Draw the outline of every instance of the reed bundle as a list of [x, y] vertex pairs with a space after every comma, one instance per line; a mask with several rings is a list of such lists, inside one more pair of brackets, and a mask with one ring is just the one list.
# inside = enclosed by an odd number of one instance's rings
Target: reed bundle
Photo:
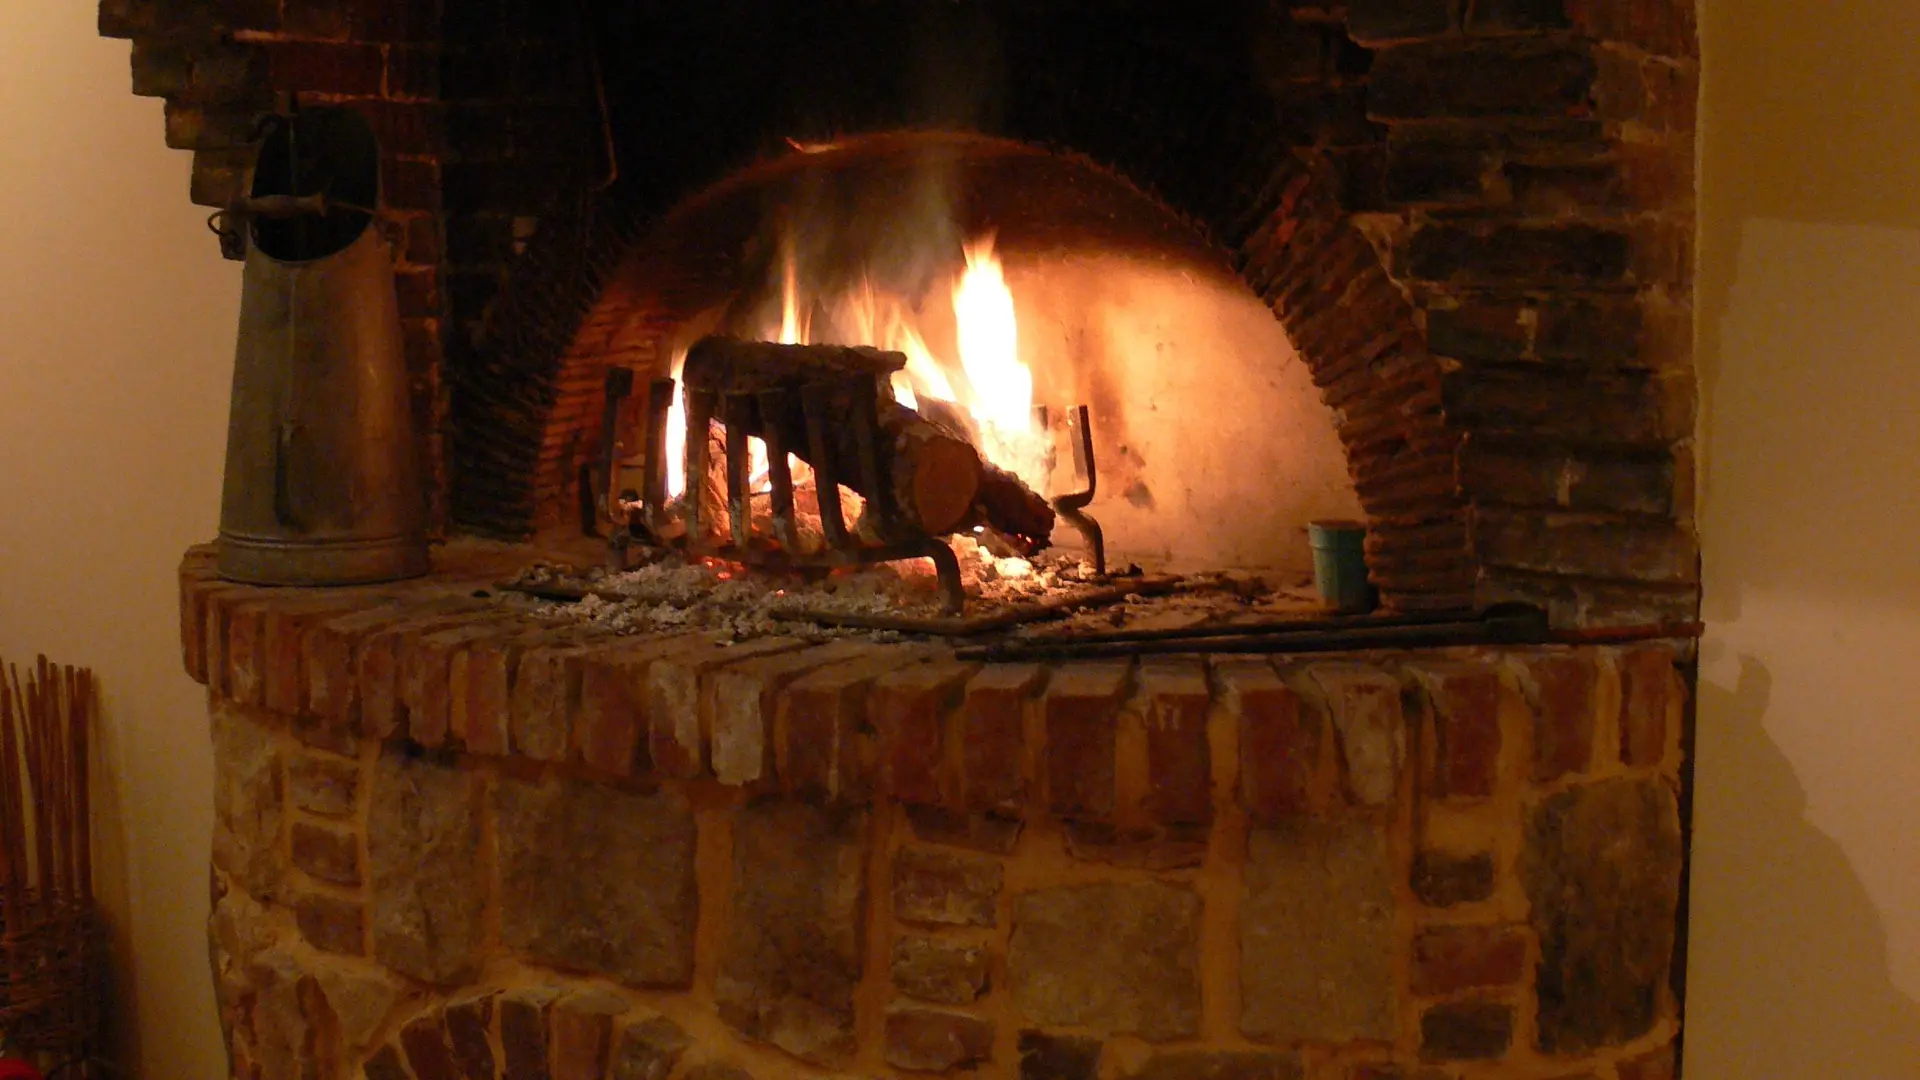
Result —
[[91, 670], [53, 665], [43, 655], [24, 677], [10, 664], [0, 669], [0, 1035], [14, 1048], [50, 1062], [81, 1062], [99, 1051], [99, 990], [100, 926], [94, 901], [89, 822], [88, 756], [96, 694]]

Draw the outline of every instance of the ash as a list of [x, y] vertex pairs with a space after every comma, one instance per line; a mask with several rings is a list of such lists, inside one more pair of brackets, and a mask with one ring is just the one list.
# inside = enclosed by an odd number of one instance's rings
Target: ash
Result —
[[[941, 596], [931, 561], [919, 559], [837, 570], [823, 576], [769, 572], [714, 558], [691, 560], [662, 552], [655, 562], [620, 574], [542, 562], [529, 566], [510, 583], [514, 589], [549, 597], [581, 597], [538, 604], [543, 613], [566, 617], [620, 634], [705, 631], [736, 642], [769, 636], [789, 636], [818, 641], [851, 638], [885, 643], [916, 637], [902, 632], [830, 626], [804, 619], [805, 614], [934, 618], [941, 616]], [[992, 615], [1013, 608], [1044, 604], [1060, 607], [1048, 620], [1020, 625], [1005, 636], [1070, 634], [1079, 631], [1187, 626], [1254, 615], [1311, 610], [1315, 603], [1303, 580], [1274, 583], [1259, 577], [1212, 574], [1190, 577], [1173, 594], [1075, 606], [1075, 595], [1093, 597], [1115, 582], [1097, 580], [1089, 563], [1069, 554], [1044, 554], [1031, 560], [999, 556], [965, 536], [952, 540], [961, 568], [968, 617]]]

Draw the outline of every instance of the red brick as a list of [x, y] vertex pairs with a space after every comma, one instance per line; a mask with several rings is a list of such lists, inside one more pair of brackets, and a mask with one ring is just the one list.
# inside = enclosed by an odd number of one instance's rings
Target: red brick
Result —
[[1212, 820], [1211, 762], [1207, 723], [1211, 700], [1205, 667], [1196, 660], [1145, 663], [1140, 670], [1140, 686], [1146, 697], [1145, 719], [1148, 761], [1147, 807], [1157, 820], [1166, 824], [1201, 824]]
[[1230, 709], [1237, 716], [1239, 735], [1239, 797], [1250, 816], [1258, 823], [1268, 824], [1306, 813], [1311, 807], [1311, 782], [1320, 747], [1321, 729], [1300, 698], [1268, 665], [1255, 662], [1237, 662], [1221, 666], [1219, 676]]
[[265, 665], [263, 636], [266, 613], [270, 601], [263, 599], [249, 599], [224, 608], [226, 652], [226, 696], [237, 702], [253, 705], [260, 705], [264, 697]]
[[451, 1050], [461, 1076], [473, 1080], [495, 1080], [496, 1070], [490, 1035], [498, 990], [454, 998], [446, 1004], [445, 1021]]
[[790, 684], [785, 695], [784, 739], [778, 749], [781, 771], [789, 791], [800, 796], [838, 800], [864, 798], [872, 789], [872, 776], [861, 751], [861, 730], [865, 716], [867, 695], [874, 681], [903, 664], [922, 660], [922, 653], [896, 649], [885, 654], [819, 669]]
[[1647, 766], [1660, 764], [1667, 748], [1669, 713], [1681, 692], [1672, 652], [1663, 645], [1624, 650], [1619, 657], [1622, 686], [1622, 710], [1620, 720], [1620, 760], [1628, 766]]
[[253, 587], [224, 582], [208, 585], [202, 594], [205, 611], [202, 623], [208, 689], [217, 696], [229, 695], [227, 623], [229, 610], [235, 605], [255, 597], [258, 593]]
[[1597, 668], [1590, 653], [1543, 653], [1518, 659], [1521, 680], [1533, 714], [1533, 758], [1530, 775], [1535, 783], [1550, 783], [1568, 775], [1583, 773], [1590, 766], [1596, 721]]
[[184, 667], [190, 677], [204, 685], [208, 680], [206, 664], [207, 648], [205, 625], [207, 611], [206, 596], [208, 590], [221, 584], [209, 549], [198, 548], [189, 550], [178, 570], [180, 642]]
[[878, 764], [882, 790], [906, 804], [947, 805], [954, 781], [943, 767], [948, 715], [962, 702], [965, 684], [976, 670], [975, 665], [952, 662], [936, 662], [892, 672], [876, 681], [868, 698], [868, 715], [879, 744]]
[[1065, 820], [1106, 820], [1113, 812], [1115, 801], [1117, 715], [1128, 686], [1130, 671], [1126, 663], [1066, 664], [1056, 670], [1043, 696], [1046, 747], [1045, 774], [1050, 812]]
[[286, 91], [315, 91], [344, 96], [377, 96], [382, 92], [385, 63], [380, 48], [373, 45], [299, 41], [277, 41], [268, 44], [270, 80], [274, 89]]
[[400, 1033], [400, 1041], [416, 1080], [461, 1080], [442, 1021], [442, 1015], [436, 1010], [420, 1014], [407, 1023]]
[[384, 206], [396, 210], [438, 211], [441, 205], [440, 196], [439, 169], [436, 161], [425, 159], [401, 159], [389, 157], [382, 160], [382, 197]]
[[501, 623], [488, 621], [464, 624], [421, 635], [402, 661], [402, 698], [407, 710], [409, 737], [424, 746], [439, 746], [446, 742], [449, 730], [453, 696], [451, 679], [453, 659], [473, 642], [500, 632]]
[[614, 1019], [627, 1010], [627, 1002], [622, 998], [608, 991], [588, 991], [567, 996], [554, 1006], [550, 1019], [552, 1080], [603, 1080], [611, 1040]]
[[807, 643], [794, 638], [766, 638], [735, 645], [706, 643], [655, 661], [647, 671], [647, 694], [648, 746], [655, 769], [662, 777], [691, 778], [702, 775], [708, 767], [703, 735], [712, 712], [707, 673], [723, 666], [765, 655], [802, 649]]
[[266, 660], [263, 699], [266, 708], [289, 715], [304, 711], [308, 698], [304, 637], [317, 625], [329, 619], [380, 604], [379, 596], [364, 590], [342, 590], [323, 597], [276, 602], [266, 613], [263, 646]]
[[449, 733], [472, 753], [501, 756], [509, 752], [513, 675], [523, 649], [562, 637], [564, 630], [539, 626], [516, 633], [504, 626], [498, 634], [475, 640], [453, 657], [449, 669], [450, 694]]
[[521, 1076], [543, 1080], [549, 1077], [548, 1018], [557, 993], [548, 987], [526, 987], [508, 993], [499, 998], [500, 1041], [505, 1077], [516, 1080]]
[[364, 637], [370, 632], [404, 619], [406, 612], [396, 604], [322, 620], [309, 630], [303, 642], [303, 666], [308, 686], [306, 707], [333, 727], [344, 730], [358, 730], [359, 702], [357, 653]]
[[1498, 674], [1488, 667], [1456, 665], [1418, 667], [1414, 673], [1425, 689], [1432, 709], [1435, 738], [1432, 782], [1436, 794], [1443, 798], [1483, 798], [1492, 795], [1497, 779], [1501, 737], [1499, 718], [1501, 690]]
[[1443, 995], [1474, 988], [1502, 987], [1518, 983], [1524, 975], [1527, 956], [1527, 939], [1517, 928], [1506, 926], [1444, 926], [1425, 930], [1414, 939], [1411, 984], [1412, 993], [1423, 996]]
[[369, 737], [384, 740], [399, 732], [405, 710], [403, 678], [405, 665], [422, 635], [468, 622], [472, 615], [416, 608], [409, 617], [366, 634], [355, 651], [356, 671], [360, 709], [360, 732]]
[[713, 774], [723, 783], [736, 786], [757, 785], [771, 781], [775, 774], [778, 712], [782, 689], [804, 674], [827, 665], [870, 656], [876, 648], [870, 642], [848, 641], [740, 660], [710, 671], [703, 683], [702, 700], [710, 705], [709, 756]]
[[699, 639], [691, 634], [608, 644], [581, 657], [580, 713], [578, 720], [578, 741], [581, 758], [590, 766], [617, 777], [646, 772], [651, 765], [640, 737], [644, 729], [644, 693], [647, 664], [662, 654], [690, 646]]
[[1024, 712], [1043, 679], [1045, 671], [1036, 665], [995, 665], [984, 668], [968, 682], [963, 706], [961, 741], [964, 804], [973, 811], [1018, 811], [1025, 799]]

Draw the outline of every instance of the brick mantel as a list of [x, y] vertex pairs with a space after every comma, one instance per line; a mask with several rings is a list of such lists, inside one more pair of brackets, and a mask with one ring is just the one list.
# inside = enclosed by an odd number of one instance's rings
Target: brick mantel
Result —
[[290, 1076], [288, 1060], [314, 1062], [321, 1078], [500, 1077], [831, 1076], [957, 1071], [989, 1076], [1415, 1077], [1423, 1067], [1479, 1062], [1477, 1076], [1661, 1075], [1678, 1025], [1669, 984], [1681, 855], [1677, 798], [1684, 685], [1668, 647], [1477, 649], [1325, 656], [1275, 663], [1243, 657], [983, 668], [935, 646], [762, 639], [729, 645], [698, 634], [623, 637], [506, 612], [482, 592], [519, 557], [496, 549], [443, 551], [439, 574], [408, 585], [337, 591], [257, 589], [218, 581], [205, 548], [182, 562], [182, 643], [189, 672], [208, 685], [217, 754], [213, 950], [236, 1076]]

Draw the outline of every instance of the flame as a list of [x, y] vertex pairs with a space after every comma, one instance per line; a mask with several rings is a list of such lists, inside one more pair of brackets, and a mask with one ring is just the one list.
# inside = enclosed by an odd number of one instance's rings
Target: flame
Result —
[[1015, 473], [1036, 491], [1046, 491], [1046, 437], [1034, 421], [1032, 370], [1019, 358], [1017, 324], [1012, 294], [1006, 283], [1003, 268], [994, 251], [994, 236], [989, 233], [962, 248], [967, 267], [952, 291], [960, 363], [972, 391], [964, 403], [980, 427], [980, 448], [990, 461]]
[[[974, 421], [979, 449], [987, 460], [1016, 474], [1037, 491], [1046, 493], [1048, 477], [1048, 435], [1034, 420], [1033, 371], [1019, 356], [1017, 319], [1014, 301], [991, 232], [963, 245], [964, 268], [952, 288], [958, 364], [941, 360], [926, 343], [902, 298], [878, 291], [868, 280], [838, 296], [822, 298], [831, 328], [824, 336], [835, 343], [872, 345], [905, 354], [906, 363], [890, 380], [895, 399], [915, 410], [928, 398], [956, 404]], [[779, 324], [763, 323], [758, 336], [785, 344], [813, 343], [812, 298], [803, 298], [795, 256], [789, 244], [781, 255]], [[677, 391], [668, 415], [668, 488], [671, 499], [684, 495], [687, 485], [683, 451], [687, 425], [683, 390]], [[768, 455], [763, 439], [748, 438], [750, 490], [758, 494], [769, 489]], [[796, 484], [810, 480], [811, 470], [798, 457], [788, 455]], [[671, 374], [679, 382], [685, 361], [683, 352], [673, 359]]]

